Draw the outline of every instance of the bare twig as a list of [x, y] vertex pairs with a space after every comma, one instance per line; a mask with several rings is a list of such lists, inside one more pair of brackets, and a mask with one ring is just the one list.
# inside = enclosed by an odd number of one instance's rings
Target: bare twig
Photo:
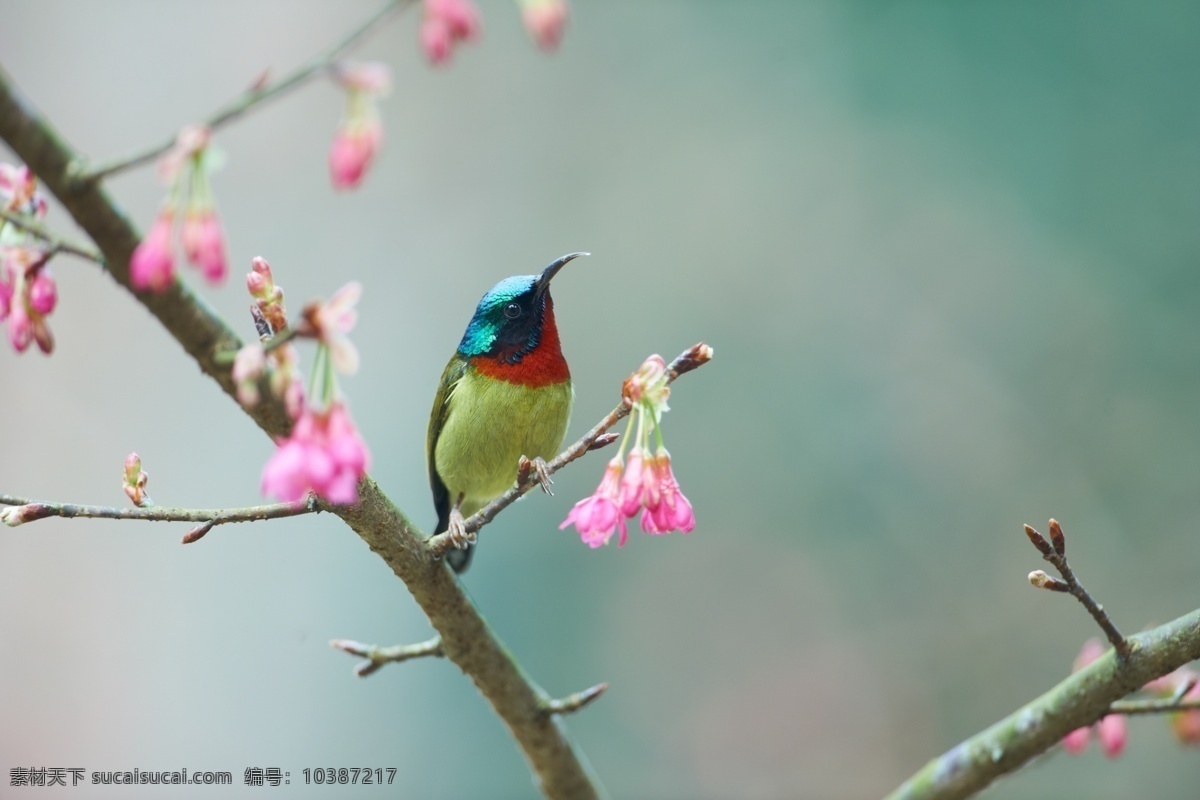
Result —
[[1200, 710], [1200, 699], [1183, 701], [1168, 698], [1159, 700], [1139, 701], [1123, 701], [1115, 702], [1110, 706], [1109, 713], [1128, 715], [1141, 715], [1178, 712], [1193, 710]]
[[[285, 77], [271, 84], [255, 84], [226, 106], [209, 117], [204, 124], [209, 128], [215, 130], [237, 119], [253, 108], [294, 89], [324, 70], [344, 56], [392, 13], [415, 2], [415, 0], [391, 0], [338, 43]], [[169, 140], [126, 156], [104, 163], [85, 171], [77, 166], [78, 181], [92, 183], [126, 170], [151, 162], [169, 150], [176, 143], [173, 135]]]
[[367, 659], [356, 666], [355, 673], [360, 677], [367, 677], [388, 663], [398, 663], [420, 657], [444, 657], [440, 636], [436, 636], [422, 643], [406, 645], [381, 646], [364, 644], [351, 640], [340, 639], [331, 641], [330, 645], [347, 653]]
[[103, 266], [104, 262], [103, 256], [93, 248], [84, 245], [76, 244], [47, 230], [39, 223], [28, 216], [15, 213], [4, 209], [0, 209], [0, 219], [21, 229], [26, 231], [49, 245], [51, 253], [65, 253], [89, 260]]
[[601, 696], [608, 688], [608, 683], [601, 683], [563, 698], [547, 700], [542, 706], [543, 712], [547, 714], [566, 714], [575, 712], [585, 707]]
[[0, 495], [0, 505], [8, 506], [0, 510], [0, 522], [13, 527], [47, 517], [112, 519], [204, 523], [193, 530], [184, 538], [184, 543], [195, 541], [216, 525], [291, 517], [323, 510], [313, 496], [294, 502], [226, 509], [196, 509], [155, 507], [143, 508], [123, 508], [37, 501], [8, 495]]
[[1102, 605], [1098, 604], [1081, 584], [1073, 572], [1065, 556], [1065, 538], [1060, 524], [1051, 518], [1049, 525], [1053, 544], [1049, 542], [1033, 526], [1025, 525], [1024, 530], [1029, 539], [1042, 554], [1044, 559], [1052, 564], [1058, 570], [1066, 584], [1065, 588], [1054, 585], [1057, 581], [1044, 573], [1040, 573], [1048, 579], [1045, 583], [1036, 577], [1039, 571], [1030, 574], [1030, 580], [1035, 586], [1068, 593], [1075, 597], [1088, 611], [1101, 628], [1116, 651], [1119, 657], [1123, 658], [1129, 655], [1130, 645], [1108, 616]]
[[[606, 432], [630, 413], [631, 407], [623, 401], [583, 436], [546, 464], [545, 475], [551, 475], [588, 452], [597, 448], [597, 443]], [[521, 479], [503, 494], [466, 519], [464, 525], [464, 533], [476, 532], [489, 523], [501, 512], [526, 493], [541, 484], [536, 471], [528, 470]], [[695, 369], [712, 359], [712, 348], [701, 341], [684, 352], [667, 367], [667, 384], [673, 383], [679, 376]], [[439, 559], [454, 546], [448, 533], [441, 533], [430, 538], [427, 543], [430, 553]]]

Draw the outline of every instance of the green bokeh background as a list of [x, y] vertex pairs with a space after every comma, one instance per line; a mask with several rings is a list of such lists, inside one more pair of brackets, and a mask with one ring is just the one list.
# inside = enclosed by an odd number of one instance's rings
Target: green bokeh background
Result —
[[[1093, 624], [1071, 601], [1030, 589], [1024, 575], [1041, 564], [1019, 526], [1063, 520], [1077, 571], [1127, 631], [1200, 606], [1200, 329], [1200, 47], [1200, 9], [1189, 3], [577, 2], [562, 52], [549, 58], [529, 46], [510, 2], [484, 2], [485, 36], [446, 70], [428, 70], [417, 53], [415, 13], [390, 23], [359, 52], [394, 64], [396, 88], [383, 106], [387, 149], [360, 191], [338, 196], [328, 186], [325, 157], [342, 94], [319, 81], [218, 134], [228, 165], [214, 180], [236, 270], [227, 287], [199, 291], [248, 335], [242, 274], [255, 254], [270, 260], [294, 308], [355, 278], [367, 286], [356, 336], [364, 368], [343, 385], [374, 454], [373, 475], [418, 522], [433, 523], [422, 449], [433, 388], [480, 294], [501, 276], [536, 271], [564, 251], [591, 250], [555, 282], [562, 340], [576, 379], [575, 437], [614, 404], [621, 380], [651, 351], [671, 356], [701, 338], [715, 345], [716, 361], [677, 384], [665, 430], [681, 483], [697, 508], [697, 531], [592, 551], [556, 524], [600, 479], [602, 455], [561, 473], [555, 498], [529, 497], [489, 528], [465, 585], [524, 667], [555, 695], [608, 680], [610, 693], [569, 724], [614, 798], [866, 798], [882, 795], [926, 761], [1062, 679]], [[177, 545], [186, 527], [51, 520], [0, 534], [0, 797], [261, 797], [523, 798], [535, 795], [525, 764], [497, 717], [452, 663], [412, 662], [359, 681], [329, 638], [386, 643], [424, 640], [430, 627], [392, 573], [344, 525], [324, 516], [218, 530], [192, 548]], [[131, 449], [143, 455], [157, 502], [196, 506], [252, 504], [271, 443], [199, 371], [141, 307], [89, 264], [61, 260], [54, 357], [0, 351], [0, 492], [119, 505], [120, 462]], [[267, 68], [279, 76], [355, 25], [377, 3], [0, 0], [0, 63], [72, 143], [99, 160], [154, 142], [223, 104]], [[989, 798], [1197, 798], [1200, 753], [1179, 748], [1160, 719], [1136, 719], [1123, 759], [1053, 754], [989, 790]], [[11, 766], [232, 770], [236, 788], [15, 790], [6, 785]], [[304, 767], [397, 767], [402, 785], [345, 789], [299, 785]], [[144, 229], [163, 192], [145, 168], [112, 180], [114, 196]], [[248, 765], [290, 770], [288, 789], [240, 787]], [[71, 230], [57, 206], [50, 225]]]

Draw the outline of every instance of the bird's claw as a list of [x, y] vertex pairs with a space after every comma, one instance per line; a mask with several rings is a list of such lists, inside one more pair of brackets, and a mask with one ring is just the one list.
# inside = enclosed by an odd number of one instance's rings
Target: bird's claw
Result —
[[451, 510], [447, 531], [451, 543], [456, 549], [464, 550], [476, 542], [477, 536], [475, 532], [469, 532], [465, 530], [465, 520], [461, 512], [456, 508]]
[[553, 495], [551, 488], [553, 483], [547, 462], [542, 457], [537, 457], [532, 460], [533, 469], [536, 474], [538, 483], [544, 492], [549, 495]]

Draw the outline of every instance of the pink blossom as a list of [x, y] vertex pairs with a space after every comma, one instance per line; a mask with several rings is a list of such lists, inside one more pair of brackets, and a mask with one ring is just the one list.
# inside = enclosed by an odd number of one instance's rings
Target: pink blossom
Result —
[[350, 282], [337, 291], [327, 302], [311, 304], [304, 309], [305, 320], [312, 327], [317, 338], [328, 347], [334, 368], [344, 374], [352, 374], [357, 371], [359, 364], [358, 351], [347, 335], [355, 326], [357, 319], [356, 305], [362, 294], [362, 285], [356, 282]]
[[650, 472], [644, 468], [644, 452], [639, 446], [635, 446], [630, 452], [620, 487], [620, 510], [622, 515], [626, 517], [633, 517], [642, 506], [643, 500], [646, 493], [645, 481]]
[[334, 188], [341, 190], [351, 189], [358, 186], [375, 157], [381, 145], [383, 134], [382, 126], [377, 119], [370, 119], [357, 126], [342, 124], [335, 133], [329, 156], [330, 175]]
[[446, 64], [452, 55], [454, 47], [460, 42], [469, 42], [478, 37], [481, 28], [478, 10], [470, 0], [424, 0], [424, 15], [419, 34], [420, 43], [430, 62], [435, 65]]
[[576, 526], [582, 541], [594, 549], [608, 543], [615, 528], [619, 531], [619, 546], [623, 546], [627, 539], [626, 523], [618, 507], [622, 470], [621, 459], [619, 455], [610, 461], [602, 481], [594, 494], [576, 503], [558, 529], [563, 530], [572, 524]]
[[182, 229], [182, 243], [184, 252], [189, 262], [200, 268], [205, 277], [210, 283], [218, 284], [224, 281], [228, 271], [224, 237], [219, 219], [212, 207], [202, 208], [187, 212], [185, 216]]
[[536, 44], [543, 50], [549, 52], [556, 50], [561, 40], [568, 17], [568, 8], [565, 0], [520, 0], [523, 21], [527, 31]]
[[0, 162], [0, 204], [7, 210], [31, 215], [38, 219], [44, 218], [47, 212], [47, 201], [37, 190], [37, 179], [32, 170], [26, 165], [16, 166]]
[[181, 129], [174, 144], [157, 162], [157, 173], [160, 180], [167, 185], [174, 183], [189, 162], [194, 163], [207, 149], [211, 143], [212, 132], [210, 128], [201, 124], [189, 124]]
[[1075, 730], [1065, 736], [1062, 741], [1065, 750], [1072, 755], [1078, 755], [1085, 751], [1090, 740], [1091, 731], [1090, 727], [1083, 727]]
[[48, 267], [42, 267], [30, 282], [29, 295], [29, 303], [31, 310], [40, 315], [48, 315], [55, 309], [57, 300], [57, 292], [55, 280]]
[[163, 210], [143, 240], [136, 248], [130, 262], [130, 278], [134, 288], [138, 290], [160, 293], [165, 291], [171, 286], [174, 279], [174, 261], [172, 251], [172, 227], [175, 214], [170, 210]]
[[1119, 757], [1125, 748], [1128, 738], [1127, 720], [1122, 714], [1110, 714], [1096, 724], [1096, 735], [1105, 756], [1111, 759]]
[[262, 493], [278, 497], [282, 502], [302, 499], [309, 490], [332, 503], [343, 505], [358, 502], [357, 485], [369, 466], [370, 454], [342, 402], [335, 402], [323, 413], [304, 407], [296, 421], [290, 436], [278, 442], [278, 448], [263, 469]]
[[695, 518], [691, 504], [681, 491], [672, 469], [669, 453], [660, 446], [645, 465], [647, 490], [643, 500], [644, 510], [641, 519], [641, 527], [644, 532], [652, 534], [668, 533], [675, 530], [689, 534], [695, 527]]

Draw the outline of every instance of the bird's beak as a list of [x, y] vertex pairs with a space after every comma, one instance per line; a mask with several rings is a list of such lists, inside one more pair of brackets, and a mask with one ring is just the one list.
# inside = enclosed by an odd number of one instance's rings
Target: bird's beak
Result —
[[540, 297], [548, 288], [551, 280], [558, 272], [564, 266], [572, 260], [580, 256], [587, 256], [591, 253], [583, 252], [577, 252], [565, 255], [556, 260], [545, 269], [535, 282], [535, 286], [536, 296]]

